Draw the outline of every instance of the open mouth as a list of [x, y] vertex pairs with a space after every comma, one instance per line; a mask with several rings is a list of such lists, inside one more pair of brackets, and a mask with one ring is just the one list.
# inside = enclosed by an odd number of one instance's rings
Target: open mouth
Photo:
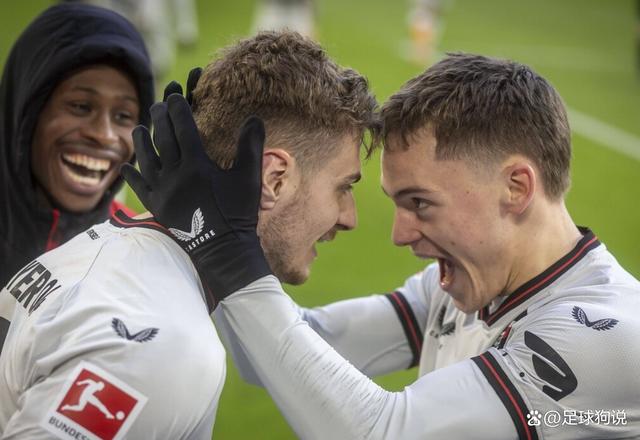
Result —
[[443, 258], [438, 258], [437, 260], [439, 265], [440, 273], [440, 285], [443, 290], [446, 290], [450, 286], [453, 281], [455, 270], [454, 266], [450, 260]]
[[99, 185], [111, 166], [111, 161], [106, 159], [100, 159], [82, 154], [62, 153], [62, 163], [64, 168], [67, 172], [67, 174], [72, 181], [84, 185], [91, 186], [95, 186]]
[[335, 238], [336, 234], [334, 231], [330, 231], [322, 236], [317, 240], [317, 243], [322, 243], [326, 242], [331, 241]]

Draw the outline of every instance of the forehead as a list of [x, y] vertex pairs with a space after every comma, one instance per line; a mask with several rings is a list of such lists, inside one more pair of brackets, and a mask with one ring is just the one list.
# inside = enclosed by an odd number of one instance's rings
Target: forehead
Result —
[[424, 129], [407, 138], [408, 146], [403, 147], [398, 139], [391, 139], [390, 149], [385, 149], [382, 154], [382, 185], [385, 192], [391, 196], [401, 191], [412, 189], [419, 191], [437, 192], [444, 191], [467, 179], [471, 179], [471, 171], [465, 160], [460, 159], [454, 160], [440, 160], [436, 158], [436, 139], [431, 130]]
[[136, 88], [134, 84], [128, 76], [122, 71], [108, 65], [98, 64], [85, 67], [73, 73], [61, 81], [54, 90], [54, 94], [67, 93], [77, 91], [83, 91], [89, 93], [94, 93], [111, 97], [126, 97], [137, 98]]
[[359, 138], [355, 137], [351, 133], [337, 138], [334, 142], [336, 142], [335, 147], [336, 154], [324, 165], [320, 167], [318, 173], [330, 178], [341, 179], [355, 173], [359, 173], [361, 168], [360, 153], [360, 143]]

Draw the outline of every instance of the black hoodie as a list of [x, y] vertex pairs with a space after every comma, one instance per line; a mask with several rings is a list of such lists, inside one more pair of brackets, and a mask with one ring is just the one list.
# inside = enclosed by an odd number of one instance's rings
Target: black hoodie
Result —
[[57, 208], [46, 207], [36, 196], [36, 183], [31, 172], [30, 157], [32, 140], [39, 114], [53, 90], [65, 76], [83, 66], [98, 63], [113, 64], [125, 69], [136, 85], [140, 104], [140, 123], [149, 125], [148, 110], [154, 99], [153, 81], [149, 57], [141, 37], [131, 24], [121, 16], [108, 10], [82, 4], [66, 3], [48, 8], [28, 26], [14, 45], [6, 61], [0, 89], [0, 289], [18, 269], [45, 251], [64, 242], [93, 224], [106, 220], [112, 211], [115, 194], [122, 184], [122, 179], [117, 179], [94, 210], [86, 213], [76, 214]]

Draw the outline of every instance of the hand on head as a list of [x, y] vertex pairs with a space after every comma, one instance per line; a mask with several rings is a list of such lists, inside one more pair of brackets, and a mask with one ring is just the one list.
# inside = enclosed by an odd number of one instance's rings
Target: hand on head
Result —
[[157, 221], [169, 230], [192, 259], [215, 298], [220, 300], [230, 293], [271, 272], [263, 254], [256, 231], [261, 190], [262, 154], [264, 139], [264, 127], [260, 118], [250, 117], [242, 127], [237, 146], [237, 156], [232, 167], [227, 170], [222, 169], [206, 156], [188, 101], [181, 94], [169, 94], [165, 102], [156, 103], [151, 109], [154, 130], [153, 141], [148, 130], [142, 126], [136, 127], [133, 135], [135, 148], [140, 166], [140, 173], [131, 165], [122, 166], [122, 174], [147, 209], [153, 214]]

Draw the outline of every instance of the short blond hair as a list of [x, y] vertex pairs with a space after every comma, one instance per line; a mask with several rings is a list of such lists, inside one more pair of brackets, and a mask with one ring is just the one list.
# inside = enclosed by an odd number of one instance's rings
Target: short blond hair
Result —
[[[221, 164], [229, 164], [235, 155], [235, 144], [242, 122], [252, 114], [264, 119], [267, 137], [266, 145], [288, 149], [303, 168], [322, 164], [333, 155], [332, 147], [337, 139], [350, 134], [364, 144], [368, 156], [376, 143], [381, 129], [377, 112], [377, 101], [369, 89], [367, 79], [354, 70], [338, 66], [317, 43], [294, 32], [262, 32], [222, 50], [221, 56], [205, 68], [194, 92], [193, 113], [209, 156]], [[371, 134], [365, 146], [365, 135], [367, 131]]]

